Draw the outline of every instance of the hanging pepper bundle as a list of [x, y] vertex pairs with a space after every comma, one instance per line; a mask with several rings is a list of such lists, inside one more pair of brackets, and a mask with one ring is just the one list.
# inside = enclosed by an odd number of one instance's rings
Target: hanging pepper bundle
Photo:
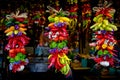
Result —
[[40, 25], [44, 25], [45, 24], [45, 20], [46, 20], [44, 15], [43, 17], [43, 13], [38, 11], [39, 12], [35, 12], [33, 15], [32, 22], [34, 23], [38, 23]]
[[25, 13], [19, 14], [20, 11], [17, 11], [16, 14], [12, 13], [11, 14], [6, 16], [6, 22], [5, 24], [7, 28], [4, 32], [8, 38], [7, 39], [8, 43], [6, 44], [5, 49], [6, 50], [8, 51], [8, 55], [7, 59], [8, 58], [10, 63], [9, 65], [9, 69], [13, 71], [13, 72], [20, 71], [24, 70], [25, 65], [29, 64], [28, 63], [28, 58], [27, 60], [26, 55], [25, 44], [26, 46], [29, 42], [30, 38], [29, 39], [26, 35], [26, 32], [24, 32], [28, 29], [26, 27], [28, 22], [27, 19], [27, 13]]
[[84, 29], [88, 28], [91, 22], [91, 12], [92, 14], [91, 9], [91, 5], [88, 3], [86, 3], [82, 5], [82, 18], [83, 24], [82, 22], [83, 26]]
[[70, 22], [69, 29], [71, 30], [75, 30], [77, 26], [77, 22], [78, 14], [78, 1], [76, 0], [67, 0], [68, 6], [66, 6], [66, 9], [68, 9], [70, 14], [69, 17], [70, 18]]
[[32, 16], [32, 21], [30, 22], [35, 23], [36, 23], [40, 25], [40, 26], [45, 25], [45, 21], [46, 21], [45, 15], [44, 4], [42, 5], [40, 5], [40, 10], [34, 11], [32, 14], [33, 18]]
[[72, 19], [75, 19], [76, 18], [77, 20], [78, 16], [77, 14], [78, 10], [78, 1], [76, 0], [70, 0], [72, 1], [68, 0], [67, 3], [68, 1], [68, 7], [71, 7], [69, 8], [68, 8], [70, 13], [69, 17]]
[[114, 45], [118, 42], [115, 39], [113, 34], [115, 33], [113, 32], [117, 30], [117, 27], [114, 25], [112, 19], [113, 21], [113, 15], [115, 12], [116, 11], [108, 6], [112, 5], [107, 3], [109, 2], [105, 2], [103, 6], [104, 7], [94, 7], [93, 10], [97, 12], [96, 13], [95, 15], [96, 15], [93, 19], [93, 21], [96, 23], [94, 24], [90, 27], [94, 32], [93, 37], [93, 41], [95, 42], [90, 43], [90, 45], [92, 48], [93, 46], [97, 54], [95, 58], [94, 59], [96, 63], [97, 61], [97, 63], [107, 67], [108, 66], [114, 66], [114, 62], [115, 56], [118, 56], [114, 53], [116, 52], [114, 49]]
[[70, 60], [67, 56], [68, 51], [68, 47], [67, 46], [68, 42], [67, 40], [69, 35], [68, 34], [67, 30], [66, 30], [70, 20], [68, 19], [70, 18], [65, 17], [66, 13], [68, 16], [68, 11], [67, 13], [61, 10], [63, 9], [60, 9], [60, 11], [58, 11], [53, 8], [49, 6], [48, 7], [48, 8], [51, 12], [51, 10], [55, 12], [55, 14], [50, 15], [48, 18], [49, 22], [50, 22], [52, 23], [48, 24], [48, 28], [47, 26], [48, 32], [44, 34], [47, 35], [50, 41], [49, 44], [50, 49], [49, 52], [50, 54], [48, 58], [49, 64], [48, 68], [55, 67], [56, 70], [61, 72], [63, 74], [67, 76], [69, 76], [71, 74], [71, 70], [69, 64], [70, 64]]

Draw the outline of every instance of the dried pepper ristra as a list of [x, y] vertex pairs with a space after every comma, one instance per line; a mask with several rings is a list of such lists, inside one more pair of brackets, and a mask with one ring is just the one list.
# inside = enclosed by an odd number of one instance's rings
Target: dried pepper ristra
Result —
[[70, 64], [70, 60], [67, 56], [68, 52], [68, 46], [67, 48], [68, 40], [67, 42], [68, 38], [69, 35], [67, 31], [67, 26], [69, 23], [70, 19], [64, 15], [68, 15], [68, 12], [66, 11], [64, 11], [61, 9], [58, 11], [53, 8], [49, 6], [48, 5], [48, 9], [53, 11], [56, 13], [51, 15], [48, 18], [48, 19], [50, 23], [49, 23], [47, 28], [48, 30], [48, 32], [44, 34], [47, 35], [50, 41], [49, 40], [49, 45], [50, 49], [49, 52], [50, 54], [48, 58], [49, 60], [48, 59], [49, 64], [48, 68], [51, 68], [52, 66], [55, 67], [56, 71], [59, 71], [67, 77], [71, 75], [71, 70], [69, 64]]
[[26, 46], [29, 42], [30, 38], [26, 36], [27, 32], [26, 34], [27, 26], [27, 22], [28, 24], [27, 17], [27, 13], [23, 13], [19, 14], [20, 12], [21, 11], [17, 11], [15, 15], [15, 13], [11, 13], [11, 14], [6, 16], [6, 22], [5, 24], [7, 28], [4, 32], [6, 34], [8, 42], [5, 47], [5, 51], [6, 50], [8, 51], [8, 55], [7, 60], [8, 58], [10, 63], [9, 66], [9, 70], [12, 70], [13, 72], [20, 71], [24, 70], [25, 65], [29, 64], [28, 63], [28, 58], [27, 60], [26, 55], [25, 44]]
[[93, 31], [94, 33], [93, 37], [94, 42], [90, 43], [90, 46], [95, 49], [92, 51], [96, 51], [93, 53], [97, 53], [94, 55], [96, 55], [94, 59], [96, 63], [101, 65], [105, 67], [112, 66], [112, 67], [114, 66], [115, 58], [116, 57], [118, 56], [115, 54], [116, 52], [114, 48], [115, 44], [117, 44], [117, 42], [114, 37], [114, 31], [117, 31], [117, 25], [116, 27], [113, 23], [113, 21], [110, 21], [113, 19], [113, 15], [115, 12], [116, 11], [112, 8], [110, 8], [111, 3], [109, 3], [105, 2], [102, 7], [95, 7], [92, 9], [96, 11], [95, 18], [94, 16], [93, 20], [95, 23], [90, 27]]

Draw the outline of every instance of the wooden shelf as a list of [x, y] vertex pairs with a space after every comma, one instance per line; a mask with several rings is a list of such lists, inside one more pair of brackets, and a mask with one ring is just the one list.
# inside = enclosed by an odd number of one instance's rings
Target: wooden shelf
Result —
[[115, 78], [117, 76], [105, 75], [106, 76], [103, 75], [102, 74], [101, 78]]
[[74, 70], [90, 70], [90, 67], [73, 67]]

